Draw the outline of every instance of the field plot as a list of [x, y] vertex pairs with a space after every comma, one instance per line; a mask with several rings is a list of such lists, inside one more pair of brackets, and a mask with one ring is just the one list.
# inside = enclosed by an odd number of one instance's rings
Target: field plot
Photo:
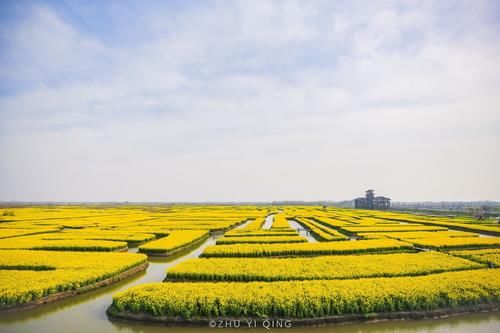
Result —
[[470, 250], [452, 251], [448, 252], [453, 255], [474, 260], [481, 263], [485, 263], [491, 266], [498, 267], [500, 266], [500, 249], [484, 249], [480, 250]]
[[500, 225], [491, 223], [493, 221], [478, 221], [468, 218], [452, 218], [431, 216], [417, 216], [409, 214], [386, 212], [374, 212], [370, 213], [379, 218], [392, 221], [412, 223], [423, 224], [421, 225], [438, 226], [457, 230], [484, 233], [496, 236], [500, 236]]
[[239, 230], [235, 230], [224, 233], [224, 238], [243, 237], [251, 237], [255, 236], [262, 237], [272, 237], [277, 236], [281, 237], [286, 236], [296, 236], [299, 234], [294, 230], [258, 230], [243, 229]]
[[125, 242], [129, 244], [141, 243], [149, 241], [155, 238], [154, 234], [130, 232], [131, 231], [111, 231], [99, 229], [87, 228], [71, 231], [65, 231], [58, 233], [45, 234], [39, 237], [45, 240], [80, 240], [84, 239], [91, 240], [101, 240]]
[[0, 255], [0, 311], [4, 308], [26, 304], [53, 295], [60, 295], [64, 292], [75, 291], [113, 277], [142, 265], [144, 270], [147, 263], [145, 255], [124, 253], [89, 253], [15, 250], [1, 250]]
[[64, 251], [115, 251], [126, 250], [127, 246], [127, 242], [99, 240], [64, 238], [57, 239], [56, 236], [48, 236], [47, 240], [45, 236], [36, 235], [32, 236], [15, 237], [4, 239], [0, 242], [0, 249], [18, 249], [41, 250]]
[[48, 229], [39, 228], [41, 229], [33, 228], [18, 229], [14, 228], [0, 228], [0, 239], [2, 239], [20, 236], [24, 236], [38, 234], [52, 232], [56, 232], [60, 230], [61, 229], [50, 228], [52, 229], [46, 228]]
[[290, 225], [286, 217], [285, 213], [281, 212], [274, 216], [274, 220], [272, 225], [271, 228], [273, 230], [287, 230], [291, 229]]
[[430, 226], [414, 225], [390, 225], [359, 226], [351, 226], [341, 227], [344, 231], [355, 234], [361, 233], [376, 232], [378, 233], [383, 232], [389, 232], [424, 231], [444, 231], [448, 230], [444, 227], [435, 226], [437, 227]]
[[455, 231], [408, 231], [404, 232], [380, 232], [360, 233], [357, 234], [364, 239], [390, 238], [399, 239], [404, 239], [408, 240], [412, 239], [425, 238], [437, 238], [460, 237], [479, 237], [479, 234], [469, 232]]
[[288, 235], [277, 235], [265, 236], [253, 235], [248, 237], [224, 237], [217, 240], [217, 244], [232, 244], [255, 243], [300, 243], [307, 242], [306, 238], [300, 236]]
[[430, 310], [442, 307], [453, 307], [485, 303], [498, 302], [500, 295], [500, 272], [492, 269], [457, 272], [451, 272], [418, 277], [375, 278], [362, 280], [273, 282], [204, 282], [167, 282], [142, 285], [115, 295], [112, 308], [107, 313], [118, 317], [122, 313], [137, 313], [148, 317], [163, 316], [170, 318], [185, 317], [223, 318], [230, 317], [310, 318], [351, 314], [364, 314], [397, 311], [407, 311]]
[[417, 239], [413, 240], [416, 246], [434, 248], [438, 249], [467, 248], [491, 248], [500, 247], [500, 238], [485, 238], [463, 237], [454, 237], [452, 238], [441, 238]]
[[151, 255], [159, 255], [166, 256], [171, 255], [178, 251], [184, 249], [194, 243], [204, 240], [208, 237], [209, 233], [204, 230], [183, 230], [185, 231], [174, 230], [169, 233], [167, 237], [162, 238], [148, 243], [139, 247], [139, 252], [145, 253]]
[[309, 258], [208, 258], [190, 259], [170, 269], [167, 273], [167, 279], [194, 280], [207, 281], [211, 280], [224, 281], [271, 281], [349, 279], [367, 277], [384, 277], [420, 275], [458, 270], [485, 268], [486, 265], [436, 252], [425, 252], [423, 253], [408, 253], [334, 256], [320, 256]]
[[335, 242], [306, 243], [292, 244], [242, 244], [220, 245], [207, 247], [203, 255], [205, 257], [250, 257], [273, 256], [319, 255], [365, 253], [391, 251], [409, 251], [413, 249], [412, 245], [408, 243], [390, 239], [365, 240], [353, 242], [349, 241]]

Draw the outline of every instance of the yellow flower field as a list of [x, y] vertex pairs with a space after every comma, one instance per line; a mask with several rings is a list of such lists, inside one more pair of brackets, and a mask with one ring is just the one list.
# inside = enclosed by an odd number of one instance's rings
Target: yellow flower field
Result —
[[424, 238], [437, 238], [460, 237], [479, 237], [479, 234], [474, 233], [470, 232], [456, 231], [408, 231], [406, 232], [387, 232], [383, 233], [375, 232], [361, 233], [357, 235], [365, 239], [389, 238], [400, 239], [407, 239], [405, 240]]
[[207, 238], [209, 234], [207, 231], [201, 230], [185, 230], [183, 231], [174, 231], [170, 232], [168, 236], [139, 246], [139, 252], [150, 254], [167, 254], [173, 251], [187, 246], [193, 243]]
[[119, 253], [97, 253], [38, 251], [20, 250], [0, 250], [0, 307], [8, 305], [25, 303], [39, 298], [60, 292], [72, 290], [89, 285], [116, 275], [146, 262], [146, 256], [141, 254]]
[[[428, 310], [480, 304], [498, 304], [500, 291], [499, 260], [499, 237], [479, 237], [480, 229], [490, 234], [499, 228], [492, 219], [478, 221], [470, 217], [426, 216], [395, 212], [307, 206], [252, 206], [140, 205], [134, 206], [81, 206], [13, 207], [0, 220], [0, 307], [22, 304], [49, 295], [91, 285], [142, 264], [147, 260], [145, 254], [115, 253], [140, 244], [138, 251], [150, 255], [166, 256], [179, 253], [179, 263], [171, 267], [159, 281], [166, 277], [168, 282], [137, 286], [114, 297], [113, 310], [190, 318], [216, 316], [315, 318], [325, 316], [379, 312]], [[217, 245], [206, 246], [200, 257], [186, 260], [181, 252], [199, 247], [210, 235], [217, 239]], [[290, 226], [289, 219], [294, 219], [312, 232], [318, 242], [310, 242]], [[269, 214], [275, 217], [270, 229], [262, 229]], [[345, 234], [356, 235], [363, 238], [351, 241]]]
[[451, 237], [449, 238], [439, 238], [417, 239], [412, 240], [416, 246], [435, 248], [440, 249], [463, 248], [491, 248], [500, 247], [500, 238], [490, 238], [468, 237]]
[[127, 243], [119, 241], [92, 240], [86, 239], [45, 239], [39, 235], [34, 235], [32, 236], [25, 236], [2, 239], [0, 242], [0, 249], [22, 249], [41, 250], [64, 251], [113, 251], [122, 250], [127, 248]]
[[74, 231], [46, 234], [40, 237], [41, 239], [48, 240], [72, 240], [70, 239], [79, 240], [83, 239], [94, 240], [101, 240], [120, 241], [124, 241], [130, 243], [140, 243], [152, 240], [156, 237], [154, 234], [132, 232], [120, 231], [96, 230], [87, 228]]
[[264, 217], [260, 217], [255, 219], [246, 226], [244, 230], [248, 231], [255, 230], [260, 230], [265, 222], [265, 218]]
[[271, 227], [273, 229], [289, 229], [290, 227], [285, 215], [283, 212], [279, 212], [281, 213], [277, 213], [274, 217], [274, 221]]
[[396, 251], [412, 250], [412, 245], [401, 241], [389, 239], [378, 239], [376, 240], [346, 241], [290, 244], [239, 244], [210, 246], [206, 248], [202, 256], [209, 257], [249, 257], [272, 256], [295, 255], [313, 255], [336, 254], [347, 254], [373, 252]]
[[189, 259], [169, 269], [166, 276], [170, 279], [184, 279], [206, 281], [214, 280], [223, 281], [272, 281], [338, 279], [347, 279], [382, 276], [388, 277], [410, 275], [421, 275], [446, 271], [476, 269], [485, 267], [485, 265], [437, 252], [424, 252], [420, 253], [408, 253], [330, 256], [320, 256], [308, 258], [203, 258]]
[[447, 229], [443, 227], [435, 226], [411, 225], [402, 225], [397, 224], [393, 225], [388, 225], [366, 226], [345, 226], [341, 229], [351, 233], [359, 233], [378, 232], [376, 233], [385, 232], [396, 232], [419, 231], [446, 231]]
[[291, 230], [286, 229], [282, 230], [278, 229], [271, 229], [267, 230], [263, 229], [257, 230], [251, 230], [244, 229], [240, 230], [232, 230], [224, 233], [224, 238], [245, 237], [252, 237], [256, 236], [261, 237], [263, 236], [270, 237], [280, 236], [278, 237], [287, 236], [297, 236], [298, 234], [296, 230], [290, 229]]
[[448, 252], [453, 255], [462, 257], [477, 261], [483, 263], [489, 264], [496, 267], [500, 267], [500, 249], [483, 249], [479, 250], [470, 250], [452, 251]]
[[113, 296], [113, 310], [162, 316], [191, 318], [196, 317], [289, 317], [294, 318], [321, 317], [331, 315], [399, 311], [414, 311], [500, 301], [500, 271], [496, 269], [485, 269], [469, 271], [451, 272], [418, 277], [375, 278], [356, 280], [327, 280], [290, 282], [172, 282], [143, 284]]
[[19, 236], [24, 236], [38, 234], [52, 232], [56, 232], [60, 230], [61, 229], [51, 228], [32, 228], [18, 229], [14, 228], [10, 229], [4, 228], [0, 228], [0, 239], [9, 238]]
[[307, 242], [307, 239], [301, 236], [287, 236], [289, 235], [281, 236], [254, 236], [247, 237], [224, 237], [217, 239], [216, 244], [239, 244], [246, 243], [250, 244], [255, 243], [302, 243]]

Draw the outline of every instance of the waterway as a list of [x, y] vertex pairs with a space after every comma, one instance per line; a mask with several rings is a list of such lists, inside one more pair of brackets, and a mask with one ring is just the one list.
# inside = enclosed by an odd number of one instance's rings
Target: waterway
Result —
[[271, 228], [274, 221], [274, 218], [275, 214], [273, 214], [266, 216], [265, 221], [265, 222], [262, 227], [262, 229], [269, 229]]
[[316, 238], [313, 237], [311, 233], [306, 230], [305, 229], [301, 224], [296, 221], [292, 219], [288, 219], [288, 222], [291, 227], [296, 230], [299, 234], [300, 235], [307, 238], [308, 242], [317, 242]]

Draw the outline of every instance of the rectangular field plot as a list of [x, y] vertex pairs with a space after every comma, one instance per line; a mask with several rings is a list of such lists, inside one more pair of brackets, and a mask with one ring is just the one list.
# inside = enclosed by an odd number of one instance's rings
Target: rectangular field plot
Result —
[[260, 237], [264, 236], [269, 237], [273, 237], [277, 236], [281, 237], [286, 236], [296, 236], [298, 235], [297, 231], [293, 230], [274, 230], [268, 229], [270, 230], [263, 229], [259, 230], [247, 229], [243, 229], [241, 230], [233, 230], [225, 233], [224, 236], [225, 238], [242, 237], [252, 237], [256, 236]]
[[480, 223], [476, 220], [470, 217], [466, 218], [456, 218], [429, 216], [417, 216], [410, 214], [395, 213], [387, 212], [373, 211], [373, 214], [380, 218], [411, 223], [417, 223], [432, 226], [439, 226], [459, 230], [473, 232], [486, 233], [491, 235], [500, 236], [500, 225], [494, 223], [491, 219], [490, 222], [485, 221]]
[[453, 255], [473, 260], [490, 265], [496, 267], [500, 267], [500, 249], [483, 249], [479, 250], [470, 250], [452, 251], [448, 252]]
[[374, 278], [351, 280], [329, 280], [282, 282], [175, 282], [153, 283], [138, 286], [114, 295], [111, 312], [129, 312], [142, 315], [191, 318], [196, 317], [232, 317], [309, 318], [347, 314], [364, 314], [378, 312], [431, 310], [432, 309], [499, 301], [500, 295], [500, 273], [496, 268], [455, 272], [449, 272], [415, 277]]
[[0, 250], [0, 308], [11, 305], [23, 304], [44, 297], [84, 287], [112, 277], [138, 266], [146, 264], [146, 256], [141, 254], [121, 253], [92, 253], [15, 250]]
[[125, 250], [127, 247], [127, 243], [119, 241], [94, 240], [84, 239], [44, 239], [44, 234], [39, 235], [25, 236], [2, 239], [0, 243], [0, 249], [21, 249], [40, 250], [63, 251], [114, 251]]
[[359, 236], [365, 239], [390, 238], [399, 239], [406, 239], [431, 238], [436, 238], [459, 237], [479, 237], [479, 234], [469, 232], [457, 231], [409, 231], [407, 232], [392, 232], [378, 233], [374, 232], [366, 233], [358, 233], [358, 237]]
[[447, 271], [483, 268], [487, 265], [437, 252], [423, 252], [421, 253], [408, 253], [332, 256], [323, 256], [304, 258], [207, 258], [189, 259], [169, 269], [167, 273], [167, 279], [178, 279], [208, 281], [274, 281], [305, 280], [338, 279], [345, 279], [369, 277], [387, 277], [411, 275], [422, 275]]
[[47, 229], [41, 228], [39, 229], [37, 228], [14, 229], [0, 228], [0, 239], [9, 238], [13, 237], [31, 235], [45, 233], [51, 232], [55, 232], [59, 231], [59, 229], [51, 228], [45, 228]]
[[208, 231], [202, 230], [176, 230], [170, 232], [167, 237], [161, 238], [157, 240], [147, 243], [138, 247], [140, 252], [152, 255], [170, 255], [196, 242], [204, 241], [209, 235]]
[[48, 240], [81, 240], [85, 239], [90, 240], [98, 240], [119, 241], [123, 241], [129, 243], [140, 243], [145, 242], [151, 240], [155, 238], [154, 234], [120, 231], [96, 230], [88, 228], [90, 229], [84, 229], [73, 231], [66, 231], [57, 233], [53, 233], [47, 234], [40, 236], [41, 239]]
[[349, 241], [310, 243], [286, 244], [243, 244], [221, 245], [210, 246], [206, 248], [202, 256], [207, 257], [250, 257], [273, 256], [314, 255], [337, 254], [367, 253], [372, 252], [397, 251], [408, 251], [413, 249], [412, 245], [401, 241], [390, 239], [375, 240]]
[[414, 242], [416, 246], [422, 247], [426, 247], [440, 249], [465, 248], [495, 248], [500, 247], [500, 238], [489, 238], [467, 237], [450, 237], [448, 238], [440, 238], [418, 239], [408, 240]]
[[301, 236], [295, 235], [297, 236], [287, 236], [289, 235], [281, 236], [277, 236], [274, 235], [270, 236], [261, 236], [239, 237], [224, 237], [217, 239], [216, 244], [240, 244], [249, 243], [247, 244], [254, 243], [298, 243], [307, 242], [307, 239]]
[[444, 227], [434, 226], [412, 225], [401, 225], [398, 224], [394, 225], [372, 226], [346, 226], [341, 228], [341, 229], [350, 233], [358, 233], [379, 232], [377, 233], [384, 232], [395, 232], [418, 231], [445, 231], [448, 229]]
[[274, 216], [274, 220], [272, 224], [271, 229], [278, 229], [276, 230], [285, 229], [291, 229], [290, 225], [288, 222], [284, 213], [279, 213]]

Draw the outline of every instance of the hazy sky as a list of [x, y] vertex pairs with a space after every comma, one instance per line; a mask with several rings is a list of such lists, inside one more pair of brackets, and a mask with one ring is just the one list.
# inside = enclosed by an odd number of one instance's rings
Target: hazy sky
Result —
[[337, 200], [354, 198], [370, 188], [395, 200], [500, 200], [500, 1], [492, 1], [244, 1], [6, 1], [0, 3], [0, 200], [37, 201], [202, 201]]

